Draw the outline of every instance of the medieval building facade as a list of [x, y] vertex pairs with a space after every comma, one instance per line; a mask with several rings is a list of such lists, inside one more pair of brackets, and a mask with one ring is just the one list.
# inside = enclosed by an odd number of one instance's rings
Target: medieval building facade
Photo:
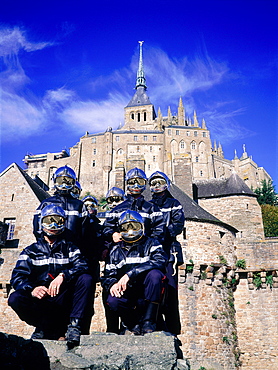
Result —
[[[192, 122], [185, 114], [183, 104], [180, 98], [177, 118], [172, 115], [169, 109], [167, 117], [162, 117], [159, 109], [157, 115], [147, 95], [143, 66], [141, 45], [139, 66], [135, 94], [125, 109], [125, 125], [117, 130], [108, 129], [100, 134], [85, 134], [69, 152], [50, 153], [25, 157], [26, 171], [13, 163], [0, 174], [0, 222], [11, 225], [7, 241], [0, 239], [2, 250], [0, 261], [0, 331], [28, 338], [34, 329], [21, 321], [6, 303], [10, 288], [10, 275], [21, 249], [35, 240], [32, 231], [32, 220], [35, 210], [43, 199], [48, 197], [44, 183], [51, 187], [51, 177], [56, 168], [68, 164], [75, 170], [84, 192], [90, 191], [94, 195], [102, 196], [110, 186], [124, 187], [125, 172], [136, 166], [142, 168], [149, 175], [156, 170], [163, 170], [171, 179], [170, 193], [182, 203], [185, 215], [184, 231], [177, 237], [181, 243], [185, 264], [179, 267], [179, 294], [182, 328], [180, 337], [184, 359], [188, 359], [193, 370], [201, 368], [223, 370], [272, 370], [278, 368], [278, 354], [277, 350], [278, 336], [278, 239], [268, 239], [264, 237], [261, 209], [250, 186], [257, 187], [262, 179], [271, 179], [264, 169], [257, 166], [247, 154], [245, 148], [241, 158], [236, 157], [230, 161], [225, 159], [220, 145], [212, 148], [210, 134], [204, 121], [200, 125], [195, 113]], [[95, 302], [95, 314], [92, 321], [91, 331], [106, 331], [105, 319], [100, 286], [98, 286]], [[151, 199], [148, 187], [144, 193], [146, 200]]]
[[105, 132], [91, 134], [87, 133], [80, 138], [79, 142], [71, 148], [69, 154], [65, 151], [58, 153], [51, 153], [36, 155], [27, 155], [24, 160], [26, 165], [26, 171], [32, 178], [37, 174], [50, 188], [52, 175], [57, 168], [66, 164], [74, 169], [81, 184], [84, 192], [89, 192], [98, 197], [105, 195], [109, 188], [113, 186], [124, 188], [125, 173], [131, 168], [138, 167], [145, 171], [148, 176], [158, 169], [165, 172], [173, 183], [192, 196], [192, 182], [216, 178], [228, 178], [234, 169], [249, 187], [258, 188], [261, 184], [261, 180], [270, 178], [266, 171], [255, 163], [245, 150], [239, 159], [236, 154], [233, 160], [225, 159], [221, 145], [212, 144], [209, 131], [204, 120], [200, 124], [195, 111], [192, 118], [187, 117], [182, 99], [180, 98], [177, 111], [177, 116], [173, 116], [169, 107], [167, 117], [163, 117], [159, 108], [157, 113], [147, 94], [146, 80], [143, 67], [142, 44], [140, 44], [140, 56], [134, 95], [124, 110], [124, 125], [117, 129], [107, 128]]

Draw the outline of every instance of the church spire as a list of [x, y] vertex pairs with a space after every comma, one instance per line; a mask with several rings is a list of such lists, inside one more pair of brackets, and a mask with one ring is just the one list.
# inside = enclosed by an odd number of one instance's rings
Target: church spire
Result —
[[145, 41], [138, 41], [140, 48], [139, 65], [137, 73], [136, 85], [136, 89], [139, 87], [143, 87], [146, 89], [147, 89], [146, 82], [145, 73], [144, 75], [143, 60], [143, 55], [142, 46], [144, 42]]

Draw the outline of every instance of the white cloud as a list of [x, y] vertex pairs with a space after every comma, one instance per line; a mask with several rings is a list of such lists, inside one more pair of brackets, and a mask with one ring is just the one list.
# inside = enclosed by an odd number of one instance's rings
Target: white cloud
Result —
[[228, 111], [224, 112], [213, 110], [204, 112], [203, 115], [205, 119], [207, 125], [211, 132], [211, 133], [215, 140], [221, 142], [221, 144], [226, 144], [231, 143], [232, 140], [239, 140], [244, 138], [248, 136], [253, 136], [255, 133], [243, 127], [237, 122], [236, 117], [244, 113], [245, 109], [241, 109]]
[[[15, 133], [23, 137], [30, 137], [43, 128], [45, 130], [58, 122], [78, 135], [82, 134], [86, 131], [93, 132], [102, 132], [109, 126], [116, 128], [124, 121], [124, 108], [131, 98], [134, 91], [138, 61], [138, 53], [134, 54], [130, 66], [114, 71], [111, 75], [103, 76], [89, 82], [92, 94], [89, 100], [81, 99], [74, 90], [64, 87], [46, 91], [42, 100], [35, 98], [31, 91], [26, 89], [26, 85], [30, 82], [28, 75], [22, 68], [19, 57], [19, 51], [29, 52], [43, 49], [53, 44], [45, 42], [35, 43], [28, 40], [25, 32], [18, 28], [0, 30], [0, 55], [6, 68], [0, 75], [3, 88], [1, 99], [2, 107], [1, 122], [2, 138], [9, 141]], [[177, 107], [180, 95], [184, 98], [184, 104], [187, 112], [192, 113], [195, 108], [194, 93], [210, 89], [224, 81], [229, 72], [227, 64], [216, 62], [207, 56], [190, 61], [186, 58], [178, 59], [170, 58], [162, 49], [150, 48], [144, 52], [144, 62], [147, 84], [150, 88], [147, 92], [156, 109], [160, 106], [163, 114], [167, 115], [167, 106], [172, 105]], [[224, 142], [246, 134], [236, 122], [235, 116], [241, 112], [231, 111], [224, 114], [215, 109], [204, 113], [207, 123], [217, 139]], [[98, 94], [101, 87], [104, 98], [100, 99]], [[32, 103], [29, 96], [33, 97]]]
[[87, 131], [92, 132], [103, 132], [109, 127], [116, 129], [123, 121], [124, 115], [123, 108], [126, 104], [126, 99], [124, 99], [122, 95], [116, 95], [109, 95], [107, 99], [100, 101], [75, 101], [60, 114], [60, 119], [73, 130], [77, 130], [79, 132], [83, 132]]
[[28, 52], [40, 50], [48, 46], [52, 45], [52, 43], [45, 42], [41, 42], [37, 43], [28, 41], [26, 37], [26, 32], [18, 27], [3, 29], [0, 30], [0, 56], [8, 58], [9, 57], [16, 56], [20, 50], [24, 50]]
[[2, 106], [0, 113], [0, 125], [2, 137], [2, 141], [5, 142], [13, 141], [17, 138], [21, 136], [21, 138], [32, 136], [34, 134], [39, 130], [44, 120], [44, 111], [30, 103], [25, 99], [15, 94], [10, 93], [6, 91], [0, 91], [1, 106]]

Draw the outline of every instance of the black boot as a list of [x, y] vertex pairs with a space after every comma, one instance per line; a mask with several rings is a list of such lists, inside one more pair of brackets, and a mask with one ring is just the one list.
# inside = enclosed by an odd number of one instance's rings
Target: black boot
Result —
[[159, 304], [155, 302], [149, 302], [144, 316], [143, 317], [142, 329], [141, 330], [142, 335], [154, 332], [156, 329], [157, 314], [158, 312]]
[[78, 318], [70, 318], [70, 323], [67, 330], [66, 337], [68, 349], [71, 349], [80, 344], [81, 328], [81, 320]]

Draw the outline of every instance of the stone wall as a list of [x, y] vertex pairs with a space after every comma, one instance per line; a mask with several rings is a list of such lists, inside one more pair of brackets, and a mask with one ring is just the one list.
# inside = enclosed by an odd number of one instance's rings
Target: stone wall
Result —
[[19, 172], [19, 171], [15, 165], [9, 168], [4, 175], [1, 176], [0, 209], [0, 220], [15, 218], [15, 231], [13, 241], [8, 241], [7, 245], [12, 243], [19, 247], [24, 247], [35, 241], [33, 234], [33, 227], [32, 222], [34, 213], [40, 202], [32, 190], [24, 177]]
[[185, 227], [186, 239], [184, 240], [182, 234], [177, 237], [183, 246], [185, 258], [185, 261], [188, 263], [190, 259], [193, 260], [194, 264], [199, 266], [203, 264], [219, 263], [221, 256], [225, 258], [228, 265], [233, 266], [236, 260], [235, 251], [235, 235], [228, 229], [223, 226], [217, 224], [206, 222], [199, 222], [187, 220], [185, 223]]
[[251, 271], [259, 271], [264, 269], [273, 270], [278, 269], [278, 239], [268, 239], [256, 242], [247, 242], [241, 239], [237, 241], [237, 255], [238, 259], [245, 259], [247, 268]]
[[260, 240], [264, 238], [264, 232], [261, 211], [260, 205], [258, 203], [256, 197], [245, 195], [232, 195], [226, 197], [216, 198], [200, 199], [198, 202], [199, 205], [213, 215], [222, 221], [236, 228], [239, 232], [237, 237], [247, 241]]
[[278, 369], [278, 309], [278, 289], [268, 287], [257, 289], [250, 289], [247, 278], [241, 278], [234, 294], [235, 298], [236, 320], [239, 346], [241, 352], [242, 370], [271, 370]]

